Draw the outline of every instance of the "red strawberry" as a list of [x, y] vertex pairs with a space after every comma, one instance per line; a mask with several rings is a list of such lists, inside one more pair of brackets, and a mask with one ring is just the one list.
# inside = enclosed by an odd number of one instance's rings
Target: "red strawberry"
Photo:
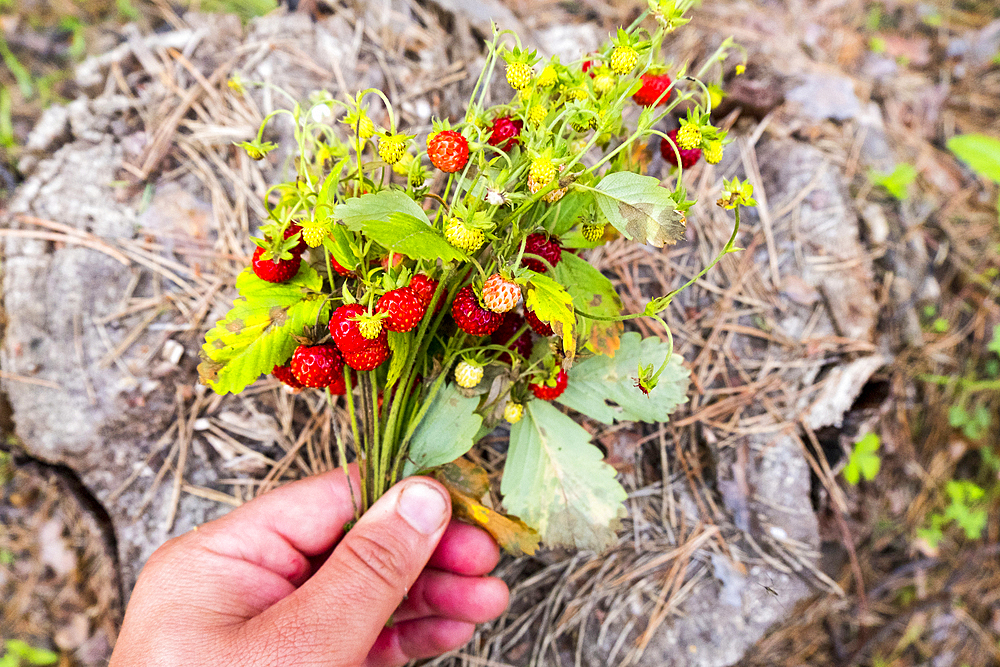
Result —
[[292, 259], [286, 260], [279, 259], [276, 263], [273, 259], [262, 260], [261, 256], [266, 250], [258, 246], [253, 254], [252, 265], [254, 274], [263, 280], [274, 283], [284, 282], [294, 277], [299, 271], [301, 259], [298, 255], [293, 254]]
[[374, 342], [375, 344], [368, 348], [352, 353], [344, 353], [344, 361], [351, 368], [358, 371], [368, 371], [373, 370], [383, 363], [389, 355], [389, 348], [384, 331]]
[[[292, 223], [286, 230], [283, 236], [286, 240], [294, 235], [294, 234], [302, 232], [302, 227], [296, 223]], [[309, 247], [301, 235], [299, 238], [299, 243], [290, 251], [294, 254], [300, 254], [309, 248]]]
[[[660, 151], [665, 160], [674, 166], [678, 166], [677, 160], [677, 156], [674, 151], [678, 130], [675, 129], [668, 132], [669, 141], [661, 138]], [[682, 169], [689, 169], [697, 163], [702, 154], [702, 150], [699, 148], [688, 150], [680, 149], [678, 145], [678, 150], [680, 154]]]
[[[536, 233], [528, 236], [526, 240], [524, 252], [526, 254], [538, 255], [548, 261], [553, 267], [561, 260], [562, 248], [555, 239], [551, 239], [544, 234]], [[539, 260], [527, 257], [524, 257], [522, 261], [524, 266], [538, 273], [544, 273], [548, 270], [548, 266]]]
[[667, 103], [671, 93], [663, 94], [670, 86], [672, 82], [669, 76], [664, 73], [660, 74], [646, 73], [641, 76], [642, 86], [633, 96], [633, 100], [637, 103], [644, 106], [663, 105]]
[[331, 266], [338, 275], [345, 276], [351, 275], [353, 272], [349, 269], [340, 264], [331, 254], [330, 258]]
[[525, 317], [531, 328], [535, 333], [541, 336], [546, 337], [553, 335], [553, 331], [550, 325], [540, 320], [534, 312], [526, 308], [525, 309]]
[[331, 383], [328, 387], [329, 390], [332, 395], [342, 395], [346, 394], [346, 383], [342, 371]]
[[450, 130], [445, 130], [435, 134], [428, 140], [427, 147], [428, 156], [434, 166], [446, 173], [453, 173], [459, 171], [466, 165], [469, 155], [468, 141], [460, 133]]
[[[409, 287], [417, 293], [425, 310], [429, 307], [431, 301], [438, 286], [438, 281], [434, 280], [423, 274], [414, 274], [410, 280]], [[435, 311], [436, 313], [442, 308], [445, 296], [442, 295], [437, 304]]]
[[550, 385], [546, 382], [540, 383], [530, 383], [529, 387], [538, 399], [547, 400], [552, 400], [559, 397], [563, 393], [567, 386], [568, 382], [568, 378], [567, 374], [564, 370], [560, 370], [557, 375], [554, 386]]
[[290, 366], [295, 377], [304, 387], [326, 387], [334, 383], [339, 375], [342, 380], [343, 359], [336, 346], [329, 344], [311, 346], [299, 346], [293, 354]]
[[[497, 345], [504, 345], [514, 350], [524, 358], [529, 358], [533, 345], [530, 329], [525, 331], [511, 342], [511, 338], [518, 332], [525, 323], [525, 318], [514, 311], [507, 312], [500, 326], [491, 336], [491, 342]], [[499, 359], [508, 363], [512, 362], [510, 354], [504, 353]]]
[[470, 335], [483, 336], [491, 334], [498, 329], [503, 320], [503, 315], [489, 311], [481, 306], [471, 286], [465, 286], [459, 290], [453, 302], [451, 311], [453, 317], [459, 328]]
[[515, 145], [519, 144], [519, 139], [520, 133], [523, 127], [523, 121], [511, 119], [509, 116], [497, 117], [493, 122], [492, 130], [488, 142], [489, 144], [497, 147], [506, 152]]
[[372, 346], [377, 341], [364, 338], [359, 329], [358, 323], [354, 318], [367, 313], [366, 309], [359, 304], [345, 304], [336, 309], [331, 316], [329, 327], [330, 332], [337, 346], [345, 354], [358, 352]]
[[290, 365], [280, 366], [276, 365], [273, 369], [271, 374], [283, 383], [295, 389], [302, 389], [304, 385], [296, 379]]
[[399, 332], [407, 332], [413, 329], [422, 319], [426, 309], [419, 294], [410, 287], [402, 287], [388, 292], [379, 298], [376, 308], [377, 312], [388, 315], [383, 321], [385, 327], [388, 331]]
[[[582, 63], [581, 68], [582, 73], [588, 73], [590, 69], [594, 67], [596, 63], [592, 60], [587, 60]], [[590, 72], [590, 76], [593, 78], [595, 76], [593, 72]]]

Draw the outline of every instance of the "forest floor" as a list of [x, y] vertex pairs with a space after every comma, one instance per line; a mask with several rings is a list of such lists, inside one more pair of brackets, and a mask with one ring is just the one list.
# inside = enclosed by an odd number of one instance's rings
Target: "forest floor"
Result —
[[[1000, 665], [1000, 267], [1000, 225], [997, 218], [998, 186], [970, 170], [946, 148], [950, 137], [974, 132], [1000, 138], [1000, 8], [991, 0], [909, 2], [901, 0], [779, 1], [748, 3], [705, 0], [700, 21], [707, 26], [748, 26], [737, 40], [754, 38], [753, 25], [761, 16], [782, 17], [781, 27], [802, 57], [854, 82], [858, 99], [877, 103], [898, 164], [890, 174], [864, 173], [850, 160], [846, 168], [852, 201], [863, 221], [864, 241], [875, 267], [872, 290], [884, 306], [897, 286], [896, 259], [919, 244], [927, 260], [911, 283], [910, 316], [886, 307], [879, 322], [895, 362], [876, 373], [847, 416], [864, 422], [864, 432], [853, 433], [850, 422], [836, 433], [817, 433], [815, 456], [824, 458], [836, 491], [819, 484], [815, 506], [824, 548], [823, 569], [847, 594], [816, 593], [799, 602], [742, 660], [745, 665]], [[111, 618], [116, 599], [111, 573], [83, 581], [80, 563], [101, 560], [99, 531], [59, 470], [46, 468], [0, 451], [0, 592], [5, 592], [0, 637], [63, 650], [61, 664], [91, 664], [86, 657], [104, 655], [115, 634], [112, 622], [99, 634], [90, 621]], [[71, 68], [88, 54], [104, 53], [122, 41], [122, 26], [131, 21], [144, 33], [166, 26], [173, 11], [163, 2], [94, 1], [6, 3], [0, 0], [0, 84], [0, 207], [19, 182], [17, 162], [28, 133], [46, 106], [78, 95]], [[778, 132], [820, 145], [839, 142], [847, 156], [856, 153], [835, 121], [808, 127], [785, 126], [768, 68], [751, 62], [746, 83], [730, 90], [731, 107]], [[509, 1], [504, 3], [520, 18], [566, 15], [569, 22], [590, 21], [607, 31], [632, 17], [631, 3]], [[853, 459], [843, 436], [880, 447], [861, 466], [879, 464], [872, 478], [852, 485], [841, 472]], [[604, 266], [627, 282], [629, 257], [617, 257]], [[11, 433], [8, 410], [0, 403], [0, 432]], [[691, 451], [692, 460], [711, 467], [703, 445]], [[632, 453], [616, 452], [619, 464], [626, 465]], [[766, 45], [747, 44], [752, 53], [766, 51]], [[865, 459], [858, 447], [853, 460]]]

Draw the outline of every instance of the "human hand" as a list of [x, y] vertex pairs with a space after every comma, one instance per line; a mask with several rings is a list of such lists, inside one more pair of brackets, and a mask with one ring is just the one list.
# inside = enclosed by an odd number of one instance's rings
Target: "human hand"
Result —
[[[381, 497], [345, 536], [343, 526], [354, 517], [350, 491], [343, 471], [333, 471], [282, 487], [161, 546], [146, 563], [134, 590], [109, 667], [222, 665], [301, 667], [363, 666], [374, 667], [401, 665], [415, 658], [431, 657], [462, 646], [471, 638], [475, 624], [497, 617], [506, 607], [509, 592], [501, 580], [485, 576], [497, 565], [499, 549], [485, 531], [449, 520], [451, 512], [448, 492], [438, 482], [422, 477], [405, 479]], [[356, 468], [351, 485], [359, 489]]]

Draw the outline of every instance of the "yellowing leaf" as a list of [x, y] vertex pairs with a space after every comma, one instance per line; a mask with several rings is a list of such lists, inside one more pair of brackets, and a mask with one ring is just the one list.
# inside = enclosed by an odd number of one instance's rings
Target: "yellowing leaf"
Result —
[[[582, 312], [607, 317], [619, 316], [624, 305], [609, 279], [583, 259], [571, 253], [564, 253], [561, 260], [555, 267], [555, 276], [559, 283], [565, 285], [573, 300], [574, 306]], [[581, 340], [588, 349], [595, 353], [613, 357], [620, 346], [620, 336], [624, 328], [621, 321], [598, 320], [580, 316], [578, 320]]]
[[539, 534], [517, 517], [503, 514], [483, 505], [479, 500], [489, 491], [489, 483], [487, 473], [481, 468], [464, 459], [459, 459], [443, 466], [435, 472], [435, 477], [448, 489], [452, 501], [453, 515], [459, 519], [480, 527], [487, 531], [506, 552], [512, 555], [533, 555], [538, 548], [540, 539]]
[[532, 273], [529, 279], [525, 300], [526, 305], [540, 320], [549, 324], [556, 335], [562, 338], [564, 352], [567, 358], [572, 359], [576, 351], [575, 329], [576, 317], [573, 307], [573, 299], [563, 286], [544, 274]]
[[628, 239], [661, 247], [674, 244], [684, 237], [686, 217], [678, 210], [669, 190], [661, 186], [656, 178], [629, 172], [615, 172], [606, 176], [598, 183], [594, 192], [598, 206], [608, 221]]
[[614, 468], [604, 462], [602, 452], [589, 442], [590, 434], [573, 420], [545, 401], [534, 400], [527, 403], [523, 419], [511, 427], [510, 444], [501, 487], [505, 507], [539, 532], [546, 545], [602, 551], [615, 543], [620, 520], [626, 514], [623, 504], [628, 494], [617, 481]]
[[276, 284], [261, 280], [248, 267], [238, 276], [236, 285], [241, 294], [226, 317], [207, 333], [203, 351], [204, 362], [198, 366], [201, 379], [218, 393], [238, 392], [258, 379], [261, 374], [270, 373], [274, 366], [286, 363], [297, 345], [292, 336], [301, 335], [305, 327], [323, 319], [321, 311], [330, 308], [316, 291], [322, 286], [322, 278], [307, 264], [303, 263], [298, 274], [290, 281]]

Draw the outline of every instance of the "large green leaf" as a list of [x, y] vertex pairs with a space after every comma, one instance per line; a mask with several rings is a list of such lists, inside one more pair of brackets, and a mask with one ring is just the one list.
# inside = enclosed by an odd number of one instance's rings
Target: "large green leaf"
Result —
[[462, 456], [471, 449], [476, 435], [482, 422], [482, 417], [475, 412], [479, 402], [479, 397], [464, 397], [455, 384], [449, 383], [438, 392], [429, 409], [415, 431], [410, 443], [407, 462], [404, 467], [404, 475], [409, 475], [419, 470], [435, 467], [452, 461]]
[[524, 417], [512, 427], [509, 447], [501, 488], [506, 509], [519, 517], [542, 535], [543, 542], [549, 546], [563, 546], [601, 551], [614, 544], [620, 520], [625, 514], [623, 503], [628, 495], [616, 479], [614, 468], [604, 462], [602, 452], [589, 442], [590, 435], [572, 419], [547, 402], [535, 400], [526, 405]]
[[401, 190], [384, 189], [377, 193], [368, 194], [349, 199], [337, 206], [336, 211], [337, 220], [342, 220], [349, 228], [355, 231], [361, 229], [364, 223], [374, 220], [389, 221], [392, 214], [397, 213], [404, 213], [427, 222], [427, 215], [416, 202]]
[[422, 220], [405, 213], [393, 213], [388, 221], [372, 220], [361, 224], [360, 229], [369, 238], [383, 247], [411, 258], [433, 261], [439, 259], [446, 262], [468, 259], [466, 255], [448, 243], [440, 232], [429, 224], [425, 218]]
[[543, 274], [532, 272], [529, 277], [525, 298], [525, 305], [542, 321], [550, 325], [556, 335], [562, 338], [564, 354], [571, 359], [575, 356], [576, 349], [575, 330], [576, 317], [573, 308], [573, 298], [562, 284]]
[[685, 215], [678, 210], [669, 190], [661, 186], [658, 179], [630, 172], [615, 172], [604, 177], [597, 185], [594, 193], [598, 206], [608, 221], [628, 239], [660, 247], [673, 244], [683, 238], [686, 225]]
[[546, 220], [544, 226], [553, 236], [561, 237], [580, 221], [587, 208], [593, 201], [593, 195], [590, 191], [578, 190], [572, 190], [554, 204], [550, 204], [551, 217]]
[[[606, 317], [615, 317], [621, 314], [623, 304], [610, 280], [585, 260], [571, 253], [564, 253], [560, 262], [554, 267], [556, 280], [566, 287], [572, 298], [574, 306], [580, 311]], [[601, 320], [579, 317], [580, 336], [586, 348], [595, 353], [613, 357], [620, 344], [620, 336], [623, 330], [623, 322]]]
[[298, 274], [286, 283], [272, 283], [259, 279], [249, 267], [238, 276], [236, 286], [240, 293], [228, 314], [207, 333], [203, 350], [206, 360], [198, 367], [202, 380], [220, 394], [239, 392], [262, 374], [271, 372], [274, 366], [286, 363], [297, 345], [293, 337], [302, 333], [305, 326], [314, 325], [323, 319], [320, 311], [327, 308], [319, 291], [323, 281], [310, 265], [303, 263]]
[[690, 371], [682, 365], [683, 358], [675, 354], [658, 381], [657, 386], [646, 396], [634, 384], [640, 363], [644, 366], [652, 363], [657, 369], [667, 354], [668, 344], [656, 338], [641, 339], [640, 333], [628, 332], [621, 336], [621, 345], [614, 357], [594, 356], [575, 365], [569, 372], [569, 385], [557, 401], [571, 408], [607, 424], [617, 421], [642, 421], [652, 423], [666, 421], [670, 413], [687, 400], [687, 393]]
[[978, 174], [996, 183], [1000, 183], [1000, 140], [983, 134], [966, 134], [952, 137], [947, 143], [948, 148]]

